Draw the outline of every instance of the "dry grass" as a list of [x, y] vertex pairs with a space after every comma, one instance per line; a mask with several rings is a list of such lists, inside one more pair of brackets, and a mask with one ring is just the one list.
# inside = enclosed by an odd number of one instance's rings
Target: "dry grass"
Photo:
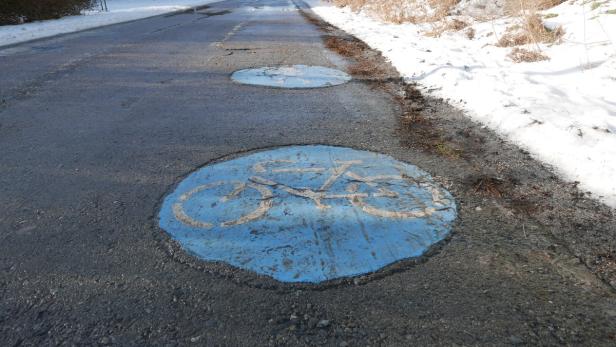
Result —
[[532, 39], [530, 35], [524, 31], [518, 26], [513, 26], [508, 28], [506, 32], [501, 36], [497, 43], [497, 46], [502, 47], [509, 47], [523, 45], [527, 44], [532, 42]]
[[530, 50], [522, 48], [515, 47], [512, 51], [508, 56], [512, 60], [517, 63], [524, 62], [534, 62], [541, 61], [550, 59], [546, 55], [539, 51]]
[[354, 62], [348, 67], [348, 71], [351, 75], [364, 78], [376, 75], [382, 75], [387, 73], [381, 65], [375, 65], [373, 61], [371, 61], [362, 55], [363, 52], [371, 49], [363, 42], [358, 40], [336, 36], [327, 36], [323, 39], [327, 48], [345, 57], [350, 58]]
[[460, 0], [427, 0], [426, 2], [415, 0], [331, 0], [336, 6], [343, 7], [347, 6], [354, 11], [364, 10], [376, 17], [384, 21], [394, 23], [424, 23], [438, 21], [443, 19], [448, 16], [451, 10]]
[[410, 1], [402, 0], [388, 0], [382, 1], [372, 0], [369, 8], [370, 12], [382, 20], [388, 22], [400, 24], [403, 23], [417, 23], [426, 22], [427, 14], [425, 10], [421, 8], [413, 8], [413, 6], [409, 6]]
[[411, 127], [417, 125], [429, 125], [429, 121], [419, 112], [406, 112], [401, 116], [401, 120], [402, 124], [406, 127]]
[[366, 49], [361, 42], [352, 40], [347, 40], [343, 38], [335, 36], [329, 36], [325, 38], [325, 45], [328, 49], [332, 50], [345, 57], [353, 57], [358, 55], [362, 50]]
[[474, 39], [475, 36], [475, 32], [474, 28], [470, 27], [465, 32], [466, 37], [470, 40]]
[[434, 20], [440, 20], [448, 16], [452, 8], [458, 4], [461, 0], [428, 0], [431, 7], [435, 9], [435, 13], [433, 17]]
[[463, 29], [469, 26], [470, 25], [466, 22], [458, 19], [454, 19], [450, 21], [448, 21], [447, 28], [449, 30], [458, 31]]
[[508, 28], [505, 34], [501, 36], [496, 46], [505, 47], [509, 47], [535, 43], [533, 44], [544, 43], [554, 43], [559, 41], [564, 34], [564, 30], [560, 27], [553, 30], [545, 26], [540, 16], [536, 14], [532, 14], [522, 18], [522, 24], [513, 26]]
[[[450, 31], [459, 31], [469, 26], [468, 22], [453, 18], [455, 19], [438, 21], [433, 24], [433, 29], [427, 32], [426, 31], [426, 35], [432, 37], [437, 37], [441, 36], [443, 32]], [[474, 31], [473, 34], [474, 36]]]
[[499, 198], [503, 196], [503, 180], [495, 177], [485, 175], [477, 178], [473, 184], [474, 192], [480, 194], [492, 197], [497, 197]]
[[[529, 44], [534, 44], [539, 49], [538, 43], [555, 43], [560, 41], [564, 34], [564, 30], [561, 26], [554, 29], [546, 27], [541, 16], [536, 11], [547, 9], [555, 6], [561, 4], [564, 0], [508, 0], [506, 3], [506, 12], [515, 15], [520, 16], [520, 24], [508, 28], [505, 34], [501, 36], [496, 45], [504, 48]], [[526, 62], [544, 60], [548, 58], [539, 51], [533, 51], [522, 49], [515, 49], [510, 53], [509, 57], [516, 62]]]
[[[449, 16], [452, 10], [461, 0], [329, 0], [337, 6], [344, 7], [348, 6], [351, 10], [356, 11], [364, 10], [375, 17], [387, 22], [396, 23], [428, 23], [437, 22], [442, 20]], [[530, 14], [556, 6], [564, 2], [566, 0], [505, 0], [504, 11], [507, 15], [527, 17]]]
[[342, 7], [346, 7], [346, 6], [350, 7], [353, 11], [357, 11], [363, 8], [368, 2], [368, 0], [333, 0], [333, 3], [337, 6]]
[[448, 144], [443, 142], [435, 144], [435, 152], [440, 155], [447, 158], [452, 159], [457, 159], [461, 158], [462, 150], [455, 148]]
[[[429, 23], [432, 29], [428, 29], [426, 36], [437, 37], [448, 31], [462, 31], [468, 39], [474, 39], [475, 31], [467, 22], [450, 16], [453, 9], [461, 0], [330, 0], [338, 6], [348, 6], [354, 11], [362, 10], [386, 22], [401, 23], [409, 22], [414, 23]], [[505, 0], [505, 12], [510, 15], [519, 16], [519, 24], [509, 27], [503, 35], [498, 38], [497, 47], [515, 47], [508, 56], [513, 62], [533, 62], [550, 59], [540, 50], [539, 44], [550, 44], [559, 42], [565, 33], [561, 26], [555, 29], [547, 28], [538, 12], [561, 4], [565, 0]], [[326, 46], [331, 49], [346, 57], [357, 56], [357, 52], [366, 48], [358, 46], [358, 43], [333, 37], [326, 40]], [[366, 62], [358, 61], [348, 69], [352, 74], [360, 76], [370, 76], [372, 66]], [[529, 49], [516, 47], [533, 44], [535, 49]]]
[[351, 75], [355, 76], [366, 77], [371, 76], [374, 72], [375, 68], [373, 64], [371, 62], [363, 60], [359, 60], [348, 67], [348, 71]]
[[551, 8], [560, 4], [566, 0], [507, 0], [505, 3], [505, 13], [509, 15], [525, 15], [529, 13], [534, 13], [537, 11], [545, 10]]

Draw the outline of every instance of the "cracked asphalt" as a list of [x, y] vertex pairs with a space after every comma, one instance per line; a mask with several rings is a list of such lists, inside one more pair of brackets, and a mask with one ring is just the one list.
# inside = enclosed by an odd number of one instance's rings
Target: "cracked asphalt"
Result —
[[[522, 151], [464, 117], [463, 112], [413, 86], [406, 86], [382, 57], [312, 15], [305, 5], [283, 0], [222, 1], [194, 11], [182, 12], [6, 47], [0, 49], [0, 340], [4, 346], [78, 345], [327, 345], [331, 346], [486, 345], [612, 345], [616, 344], [616, 219], [612, 210], [598, 203]], [[205, 263], [185, 254], [157, 225], [161, 200], [182, 178], [204, 165], [266, 149], [295, 144], [327, 144], [380, 152], [413, 164], [432, 174], [457, 200], [460, 213], [451, 237], [420, 259], [402, 261], [373, 274], [316, 285], [286, 284], [223, 264]], [[291, 64], [321, 65], [350, 72], [355, 79], [347, 84], [323, 89], [289, 90], [243, 85], [232, 82], [228, 76], [238, 69]]]

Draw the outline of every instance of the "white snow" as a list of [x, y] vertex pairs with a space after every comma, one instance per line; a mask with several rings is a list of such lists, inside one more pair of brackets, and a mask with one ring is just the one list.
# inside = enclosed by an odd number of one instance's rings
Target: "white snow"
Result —
[[97, 9], [85, 11], [81, 15], [64, 17], [59, 19], [40, 21], [25, 24], [0, 26], [0, 46], [22, 42], [91, 28], [139, 19], [190, 8], [214, 2], [220, 0], [107, 0], [109, 12], [102, 12]]
[[531, 63], [514, 63], [507, 56], [511, 48], [496, 47], [495, 43], [509, 25], [517, 23], [517, 18], [502, 18], [484, 22], [472, 22], [476, 33], [474, 39], [466, 38], [464, 31], [447, 33], [437, 38], [425, 36], [426, 24], [390, 24], [378, 21], [366, 13], [355, 13], [346, 8], [339, 8], [318, 0], [309, 0], [314, 12], [325, 20], [354, 35], [382, 52], [408, 81], [414, 81], [435, 95], [444, 98], [464, 109], [469, 117], [493, 129], [506, 138], [529, 151], [533, 156], [549, 164], [565, 179], [580, 182], [580, 187], [608, 205], [616, 208], [616, 14], [608, 14], [616, 8], [616, 1], [608, 1], [593, 9], [592, 3], [573, 0], [543, 12], [553, 14], [545, 23], [550, 27], [563, 26], [566, 32], [562, 43], [551, 45], [540, 44], [540, 48], [551, 60]]

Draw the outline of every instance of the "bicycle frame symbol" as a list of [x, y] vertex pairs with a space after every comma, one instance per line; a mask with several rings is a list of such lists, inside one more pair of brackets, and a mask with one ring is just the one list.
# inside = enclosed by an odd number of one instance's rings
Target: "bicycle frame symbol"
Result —
[[[229, 193], [219, 198], [217, 202], [223, 204], [239, 197], [246, 189], [253, 189], [260, 194], [257, 205], [253, 210], [242, 215], [238, 218], [220, 222], [219, 227], [228, 227], [248, 223], [264, 217], [272, 207], [274, 198], [272, 189], [279, 189], [295, 196], [311, 200], [317, 209], [325, 210], [332, 207], [323, 201], [335, 199], [346, 199], [352, 205], [366, 213], [377, 217], [407, 219], [429, 217], [436, 211], [449, 208], [450, 201], [444, 197], [439, 188], [432, 182], [415, 180], [402, 174], [396, 175], [361, 176], [351, 171], [352, 166], [362, 164], [362, 160], [335, 161], [336, 166], [329, 169], [320, 167], [311, 167], [305, 168], [299, 167], [277, 168], [271, 169], [270, 173], [324, 173], [329, 171], [329, 175], [324, 183], [317, 190], [293, 187], [259, 176], [268, 172], [267, 167], [273, 164], [296, 164], [290, 160], [272, 160], [254, 164], [252, 170], [255, 175], [250, 177], [247, 182], [235, 181], [217, 181], [199, 186], [181, 195], [172, 206], [173, 213], [176, 219], [190, 227], [211, 229], [215, 224], [193, 218], [184, 211], [184, 204], [193, 198], [199, 193], [222, 186], [228, 185], [232, 186]], [[387, 198], [396, 199], [400, 197], [399, 193], [388, 189], [389, 181], [403, 181], [415, 186], [426, 190], [430, 193], [432, 202], [430, 207], [416, 198], [417, 204], [422, 207], [406, 210], [396, 211], [388, 210], [366, 203], [367, 198]], [[344, 175], [349, 182], [344, 193], [333, 193], [329, 190]], [[360, 188], [363, 183], [377, 192], [369, 193], [361, 192]]]

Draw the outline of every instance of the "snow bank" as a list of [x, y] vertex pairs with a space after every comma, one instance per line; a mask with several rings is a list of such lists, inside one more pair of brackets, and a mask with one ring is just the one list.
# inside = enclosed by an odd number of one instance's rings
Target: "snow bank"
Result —
[[12, 25], [0, 26], [0, 46], [22, 42], [96, 27], [144, 18], [170, 12], [192, 8], [192, 7], [214, 2], [219, 0], [106, 0], [110, 12], [101, 12], [96, 10], [86, 11], [81, 15], [75, 16], [69, 16], [54, 20], [48, 20], [29, 23], [18, 25]]
[[566, 179], [580, 182], [580, 187], [612, 207], [616, 207], [616, 15], [612, 14], [616, 6], [616, 2], [609, 1], [596, 8], [590, 3], [584, 5], [582, 1], [568, 2], [546, 11], [546, 25], [553, 27], [562, 25], [566, 32], [562, 44], [539, 46], [551, 60], [531, 63], [514, 63], [507, 56], [511, 48], [495, 47], [497, 39], [502, 35], [507, 27], [516, 23], [517, 18], [503, 18], [491, 21], [474, 23], [475, 37], [468, 39], [463, 31], [447, 33], [437, 38], [428, 37], [423, 33], [429, 27], [411, 24], [386, 24], [373, 19], [364, 13], [354, 13], [317, 0], [310, 0], [313, 11], [327, 21], [356, 36], [383, 53], [407, 80], [416, 82], [438, 96], [446, 98], [466, 110], [470, 117], [486, 125], [530, 152], [537, 158], [551, 165]]

